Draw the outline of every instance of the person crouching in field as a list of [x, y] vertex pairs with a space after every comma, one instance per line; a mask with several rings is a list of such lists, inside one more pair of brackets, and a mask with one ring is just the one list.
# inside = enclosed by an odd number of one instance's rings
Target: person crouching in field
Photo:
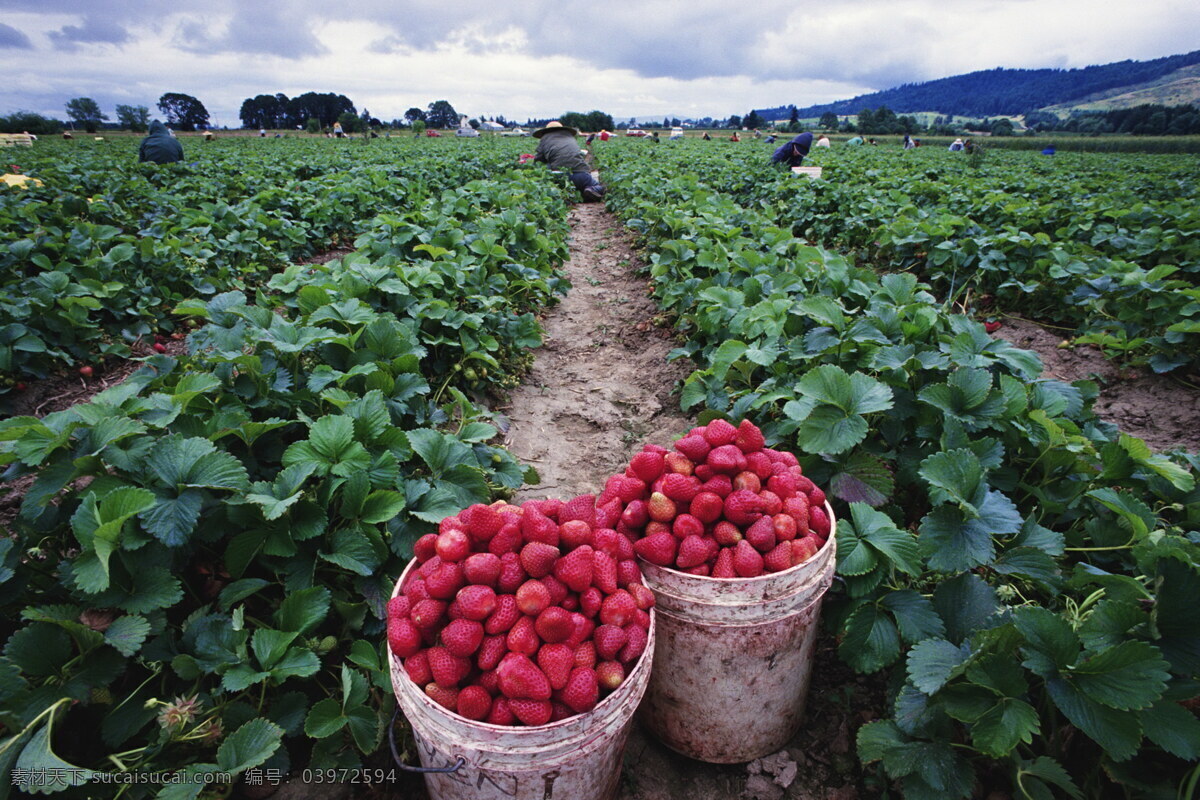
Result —
[[771, 159], [772, 163], [784, 163], [789, 167], [801, 166], [804, 159], [808, 154], [813, 142], [813, 135], [810, 131], [796, 135], [793, 139], [776, 149]]
[[161, 121], [155, 120], [150, 124], [147, 136], [142, 141], [139, 148], [138, 161], [162, 164], [183, 161], [183, 149], [179, 141], [173, 137]]
[[551, 169], [568, 173], [572, 182], [580, 191], [584, 202], [598, 202], [604, 197], [605, 189], [593, 175], [582, 152], [574, 139], [579, 133], [575, 128], [563, 125], [558, 120], [550, 122], [544, 127], [531, 134], [540, 140], [535, 153], [535, 161], [546, 162]]

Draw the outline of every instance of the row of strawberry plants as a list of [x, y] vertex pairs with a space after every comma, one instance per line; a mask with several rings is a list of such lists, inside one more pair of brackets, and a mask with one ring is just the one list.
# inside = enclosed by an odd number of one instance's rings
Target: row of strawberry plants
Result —
[[[387, 596], [415, 540], [448, 514], [513, 490], [531, 475], [504, 449], [488, 444], [498, 433], [487, 412], [470, 400], [471, 389], [495, 388], [541, 338], [533, 313], [565, 287], [557, 268], [565, 256], [565, 196], [545, 173], [514, 171], [452, 189], [366, 225], [354, 254], [318, 267], [291, 267], [254, 294], [232, 291], [180, 303], [177, 314], [203, 320], [184, 357], [152, 356], [130, 379], [65, 412], [0, 421], [0, 459], [7, 482], [33, 476], [9, 535], [0, 540], [0, 726], [0, 786], [72, 797], [103, 793], [97, 773], [175, 771], [202, 776], [261, 767], [293, 772], [357, 766], [380, 746], [393, 706], [382, 634]], [[196, 798], [204, 785], [174, 782], [159, 797]], [[146, 798], [152, 787], [131, 784], [125, 795]]]
[[359, 223], [386, 208], [395, 210], [473, 178], [496, 173], [511, 161], [506, 143], [465, 153], [441, 147], [436, 159], [411, 140], [372, 144], [284, 141], [263, 142], [246, 139], [196, 147], [195, 161], [177, 165], [135, 165], [132, 149], [137, 142], [103, 143], [94, 149], [70, 149], [71, 143], [49, 143], [28, 156], [21, 166], [45, 185], [0, 194], [0, 227], [9, 243], [0, 254], [0, 371], [0, 396], [20, 381], [47, 376], [54, 369], [113, 356], [127, 356], [132, 340], [175, 328], [167, 312], [182, 298], [256, 286], [287, 263], [353, 238]]
[[741, 183], [733, 170], [710, 165], [705, 180], [689, 174], [681, 159], [625, 148], [607, 155], [609, 203], [648, 246], [654, 293], [689, 341], [676, 352], [700, 364], [682, 387], [684, 408], [760, 423], [769, 440], [808, 453], [803, 469], [836, 500], [839, 584], [826, 617], [839, 639], [839, 654], [858, 672], [888, 671], [893, 714], [858, 730], [858, 753], [911, 798], [966, 798], [982, 787], [1003, 784], [1017, 797], [1100, 796], [1119, 783], [1133, 796], [1171, 795], [1200, 755], [1200, 724], [1192, 710], [1200, 697], [1200, 495], [1196, 454], [1159, 455], [1090, 413], [1097, 386], [1042, 378], [1038, 356], [988, 336], [979, 322], [950, 312], [910, 273], [881, 274], [797, 239], [789, 228], [776, 226], [772, 204], [739, 203], [727, 190]]
[[971, 304], [982, 297], [984, 304], [1072, 327], [1081, 343], [1097, 343], [1108, 353], [1162, 371], [1195, 371], [1200, 364], [1200, 217], [1194, 202], [1200, 189], [1193, 156], [1108, 156], [1077, 154], [1051, 159], [1028, 153], [991, 153], [976, 169], [960, 154], [935, 149], [906, 152], [843, 148], [815, 153], [810, 162], [823, 165], [825, 181], [802, 182], [768, 164], [764, 153], [751, 150], [728, 153], [688, 152], [690, 170], [711, 185], [721, 185], [746, 205], [763, 210], [774, 223], [820, 244], [859, 254], [877, 264], [914, 271], [945, 296]]

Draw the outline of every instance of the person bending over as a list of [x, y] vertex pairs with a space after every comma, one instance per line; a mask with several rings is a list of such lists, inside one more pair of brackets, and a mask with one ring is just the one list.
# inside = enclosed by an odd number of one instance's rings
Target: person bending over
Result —
[[138, 158], [138, 162], [151, 162], [161, 164], [183, 161], [183, 149], [179, 141], [173, 137], [163, 123], [157, 119], [150, 124], [147, 136], [140, 143]]
[[572, 182], [580, 191], [584, 202], [598, 202], [604, 197], [605, 189], [592, 174], [583, 153], [574, 138], [580, 134], [575, 128], [563, 125], [558, 120], [550, 122], [544, 127], [531, 134], [540, 140], [535, 153], [535, 161], [546, 162], [551, 169], [568, 173]]
[[784, 163], [789, 167], [801, 166], [804, 159], [808, 154], [813, 142], [813, 135], [810, 131], [796, 135], [793, 139], [776, 149], [771, 159], [773, 163]]

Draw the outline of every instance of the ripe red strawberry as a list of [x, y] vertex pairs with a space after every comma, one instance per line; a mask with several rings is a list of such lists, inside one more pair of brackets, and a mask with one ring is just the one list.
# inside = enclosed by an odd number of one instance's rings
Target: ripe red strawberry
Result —
[[682, 453], [668, 453], [664, 458], [664, 464], [667, 471], [663, 475], [674, 474], [680, 474], [685, 476], [689, 476], [693, 475], [695, 466], [694, 462]]
[[551, 686], [545, 674], [525, 655], [510, 654], [503, 659], [497, 669], [501, 692], [511, 700], [516, 699], [549, 700], [551, 693]]
[[513, 715], [524, 724], [528, 726], [546, 725], [552, 719], [552, 703], [548, 700], [531, 700], [523, 699], [517, 700], [509, 699], [508, 705]]
[[666, 523], [671, 521], [675, 518], [677, 511], [676, 503], [665, 495], [659, 492], [654, 492], [650, 497], [647, 503], [647, 508], [649, 516], [651, 520]]
[[387, 617], [389, 620], [393, 618], [408, 618], [410, 614], [412, 603], [408, 597], [402, 594], [399, 594], [389, 599], [387, 606]]
[[551, 605], [562, 605], [567, 597], [569, 593], [568, 587], [559, 580], [554, 575], [548, 575], [540, 580], [548, 590], [550, 594]]
[[718, 474], [711, 477], [702, 484], [702, 491], [709, 492], [718, 495], [722, 500], [726, 497], [733, 491], [732, 480], [729, 475]]
[[704, 463], [708, 455], [712, 448], [702, 435], [688, 435], [675, 442], [674, 447], [680, 453], [696, 464]]
[[527, 616], [522, 616], [507, 633], [506, 640], [507, 647], [512, 653], [523, 654], [527, 656], [533, 656], [541, 646], [541, 642], [536, 632], [534, 618]]
[[593, 571], [593, 557], [595, 552], [589, 545], [582, 545], [556, 560], [553, 569], [555, 577], [573, 591], [582, 592], [592, 585]]
[[515, 597], [516, 606], [522, 614], [535, 617], [551, 605], [552, 599], [549, 588], [542, 581], [531, 579], [521, 585], [517, 590]]
[[502, 634], [495, 635], [484, 635], [476, 656], [476, 664], [480, 670], [486, 671], [494, 669], [508, 651], [507, 647], [506, 636]]
[[700, 481], [693, 476], [676, 473], [669, 473], [662, 477], [662, 485], [661, 492], [673, 501], [690, 502], [700, 490]]
[[816, 537], [810, 535], [805, 537], [796, 539], [790, 542], [791, 552], [791, 562], [793, 566], [803, 563], [815, 555], [819, 548]]
[[746, 457], [735, 445], [724, 445], [711, 450], [705, 462], [716, 472], [722, 474], [735, 475], [746, 470]]
[[502, 593], [515, 593], [528, 577], [520, 562], [519, 555], [515, 552], [509, 552], [501, 555], [501, 571], [497, 583], [497, 590]]
[[558, 519], [559, 524], [573, 520], [580, 520], [585, 522], [591, 527], [595, 527], [596, 522], [595, 515], [596, 499], [594, 495], [587, 494], [578, 496], [566, 502], [559, 512]]
[[627, 664], [634, 661], [642, 655], [648, 645], [648, 635], [647, 628], [639, 624], [631, 624], [624, 627], [628, 636], [627, 643], [618, 655], [618, 660]]
[[642, 481], [648, 484], [657, 479], [664, 471], [663, 453], [643, 451], [633, 456], [630, 463], [630, 467]]
[[583, 713], [591, 710], [597, 704], [599, 697], [599, 686], [595, 670], [578, 667], [571, 671], [567, 684], [562, 691], [562, 701], [576, 712]]
[[707, 425], [703, 434], [704, 439], [714, 448], [733, 443], [737, 435], [738, 430], [726, 420], [717, 418], [713, 420]]
[[790, 541], [781, 541], [769, 552], [764, 556], [764, 567], [767, 572], [780, 572], [791, 567], [792, 550]]
[[436, 554], [436, 548], [437, 534], [430, 533], [422, 536], [414, 543], [414, 555], [421, 565], [426, 562]]
[[808, 494], [808, 496], [810, 507], [823, 507], [826, 501], [826, 493], [818, 487], [814, 487]]
[[496, 597], [496, 608], [484, 623], [485, 633], [491, 635], [501, 634], [508, 632], [520, 617], [522, 613], [519, 608], [515, 596], [506, 594]]
[[671, 531], [673, 536], [678, 539], [682, 540], [690, 536], [701, 536], [704, 532], [704, 524], [699, 519], [692, 515], [685, 513], [677, 516], [673, 522]]
[[457, 701], [459, 693], [458, 689], [450, 687], [443, 687], [436, 683], [430, 683], [424, 687], [425, 693], [435, 702], [453, 712], [457, 711]]
[[584, 591], [579, 597], [579, 609], [586, 617], [593, 618], [598, 614], [601, 607], [604, 596], [599, 588], [593, 586]]
[[552, 710], [550, 722], [557, 722], [577, 715], [571, 708], [564, 703], [558, 700], [552, 698], [551, 702]]
[[[462, 588], [456, 596], [455, 602], [458, 606], [461, 617], [468, 620], [483, 621], [491, 615], [496, 606], [496, 593], [490, 586], [482, 585], [469, 585]], [[497, 568], [499, 564], [497, 559]]]
[[414, 605], [424, 599], [431, 599], [428, 592], [425, 582], [422, 578], [410, 576], [410, 580], [406, 582], [403, 591], [404, 596]]
[[618, 688], [624, 681], [626, 676], [624, 668], [620, 662], [614, 661], [605, 661], [595, 666], [595, 671], [600, 688], [610, 692]]
[[[628, 586], [641, 583], [641, 574], [640, 570], [634, 558], [619, 560], [617, 566], [617, 583], [620, 588], [627, 588]], [[674, 561], [674, 538], [667, 534], [672, 540], [671, 558], [668, 564]], [[630, 546], [636, 550], [636, 543]]]
[[467, 675], [470, 669], [470, 662], [463, 658], [455, 656], [444, 647], [436, 646], [430, 648], [426, 651], [429, 667], [434, 680], [441, 688], [455, 688], [461, 679]]
[[487, 546], [488, 552], [503, 557], [504, 554], [518, 551], [523, 543], [523, 538], [519, 524], [505, 524], [496, 535], [492, 537]]
[[448, 623], [442, 630], [440, 636], [441, 643], [452, 655], [460, 657], [469, 657], [477, 651], [482, 641], [484, 634], [483, 625], [479, 622], [467, 619], [456, 619]]
[[604, 594], [612, 594], [618, 589], [617, 568], [617, 562], [611, 554], [596, 549], [592, 555], [592, 566], [591, 583], [594, 587], [598, 587]]
[[496, 668], [491, 668], [493, 669], [481, 671], [474, 680], [474, 685], [477, 685], [484, 689], [493, 697], [500, 695], [499, 684], [499, 680]]
[[591, 545], [593, 541], [593, 528], [587, 523], [581, 520], [572, 520], [563, 523], [559, 526], [560, 550], [564, 552], [569, 551], [584, 545]]
[[789, 474], [772, 474], [767, 481], [767, 488], [778, 496], [784, 501], [797, 493], [797, 483], [794, 477]]
[[640, 530], [646, 524], [649, 519], [649, 513], [645, 502], [641, 500], [635, 500], [628, 505], [621, 514], [621, 522], [635, 530]]
[[468, 532], [474, 541], [483, 542], [489, 541], [504, 525], [504, 521], [499, 511], [490, 505], [476, 504], [466, 508], [462, 514], [465, 518]]
[[628, 584], [628, 590], [640, 610], [647, 610], [655, 605], [655, 598], [653, 593], [649, 588], [642, 584], [638, 583]]
[[598, 529], [614, 527], [620, 519], [623, 508], [623, 503], [619, 498], [615, 498], [607, 503], [602, 505], [598, 505], [596, 511], [596, 528]]
[[743, 420], [740, 424], [736, 432], [734, 443], [746, 454], [762, 450], [765, 445], [765, 439], [760, 429], [748, 420]]
[[755, 549], [764, 554], [770, 551], [775, 547], [777, 542], [775, 534], [773, 521], [772, 517], [761, 516], [746, 531], [745, 538]]
[[667, 522], [661, 522], [652, 520], [648, 523], [643, 532], [643, 536], [648, 537], [658, 533], [671, 533], [671, 525]]
[[726, 519], [741, 528], [747, 528], [762, 516], [762, 503], [760, 498], [752, 492], [742, 490], [732, 492], [724, 500], [724, 515]]
[[553, 691], [561, 689], [566, 685], [570, 672], [575, 666], [575, 654], [573, 649], [562, 642], [543, 645], [538, 652], [537, 657], [538, 666], [546, 676]]
[[558, 548], [541, 542], [531, 542], [524, 545], [520, 551], [520, 559], [521, 565], [527, 574], [533, 578], [540, 578], [550, 574], [553, 570], [554, 564], [560, 554]]
[[711, 577], [716, 578], [736, 578], [738, 576], [733, 566], [733, 555], [734, 549], [731, 547], [723, 547], [719, 552], [715, 563], [711, 571]]
[[711, 567], [706, 563], [681, 571], [687, 574], [704, 577], [708, 577], [711, 573]]
[[732, 523], [726, 520], [722, 520], [713, 527], [713, 536], [719, 546], [726, 547], [731, 547], [735, 545], [744, 538], [740, 529]]
[[559, 527], [557, 523], [546, 516], [535, 507], [531, 508], [527, 506], [522, 516], [520, 527], [525, 542], [541, 542], [556, 547], [559, 543]]
[[420, 630], [409, 619], [400, 617], [388, 618], [387, 633], [389, 645], [393, 653], [400, 658], [407, 658], [414, 655], [421, 649], [423, 642]]
[[734, 477], [733, 482], [734, 490], [747, 490], [758, 494], [762, 488], [761, 480], [757, 474], [748, 470], [739, 473]]
[[618, 476], [618, 481], [616, 486], [618, 498], [622, 504], [626, 504], [640, 498], [644, 497], [647, 491], [647, 486], [649, 482], [641, 480], [640, 478], [630, 478], [623, 476]]
[[610, 624], [602, 624], [594, 630], [593, 639], [597, 658], [604, 660], [613, 660], [628, 641], [628, 635], [624, 628]]
[[739, 577], [756, 577], [762, 575], [764, 571], [764, 564], [762, 555], [747, 540], [741, 540], [735, 547], [732, 561], [734, 569]]
[[780, 513], [783, 507], [783, 503], [779, 496], [769, 490], [763, 490], [758, 493], [763, 506], [764, 513], [771, 516]]
[[410, 613], [410, 619], [415, 626], [423, 632], [431, 632], [437, 629], [445, 621], [448, 604], [443, 601], [431, 599], [417, 601]]
[[671, 533], [656, 533], [634, 542], [634, 549], [639, 556], [653, 564], [665, 567], [670, 566], [674, 563], [676, 556], [677, 540]]
[[822, 506], [810, 506], [809, 513], [809, 524], [812, 532], [822, 537], [827, 539], [831, 530], [831, 525], [830, 520]]
[[709, 545], [703, 537], [698, 535], [692, 535], [683, 539], [679, 546], [675, 564], [678, 568], [687, 569], [705, 563], [708, 559], [710, 552]]
[[702, 482], [702, 484], [712, 479], [716, 473], [707, 463], [696, 464], [693, 473], [696, 478]]
[[551, 606], [539, 614], [535, 623], [535, 631], [543, 642], [550, 643], [559, 643], [568, 640], [574, 632], [574, 624], [570, 612], [560, 606]]
[[755, 473], [762, 481], [766, 481], [774, 474], [773, 463], [762, 451], [746, 453], [748, 470]]
[[437, 571], [444, 562], [436, 553], [429, 560], [420, 565], [416, 573], [423, 579]]
[[476, 553], [469, 556], [463, 561], [463, 572], [465, 580], [469, 584], [494, 588], [499, 577], [501, 569], [501, 561], [498, 555], [490, 553]]
[[624, 626], [630, 621], [637, 609], [636, 602], [627, 590], [619, 590], [605, 599], [600, 614], [600, 623]]
[[464, 688], [459, 692], [456, 710], [460, 716], [476, 721], [485, 719], [491, 711], [492, 699], [486, 690], [479, 686], [473, 685]]
[[592, 620], [577, 612], [572, 612], [572, 618], [575, 624], [575, 630], [571, 637], [565, 643], [574, 648], [592, 636], [596, 626]]
[[426, 650], [421, 650], [405, 659], [403, 665], [407, 674], [413, 682], [419, 686], [423, 686], [429, 683], [433, 680], [432, 672], [429, 667]]
[[574, 648], [574, 666], [591, 667], [595, 665], [597, 658], [595, 647], [593, 641], [587, 641], [581, 643]]
[[425, 579], [426, 587], [431, 597], [441, 600], [451, 600], [465, 582], [461, 565], [454, 563], [442, 563]]
[[691, 500], [689, 508], [690, 514], [705, 524], [713, 523], [720, 517], [723, 511], [723, 501], [721, 496], [709, 491], [700, 491]]
[[809, 495], [817, 488], [813, 482], [806, 476], [802, 474], [797, 474], [796, 471], [789, 471], [796, 482], [797, 492], [805, 495]]
[[783, 513], [778, 513], [771, 517], [776, 539], [781, 542], [795, 539], [798, 534], [798, 527], [794, 519], [791, 515]]
[[495, 725], [510, 726], [514, 724], [516, 719], [507, 699], [503, 697], [499, 697], [494, 700], [491, 710], [485, 720], [486, 723]]

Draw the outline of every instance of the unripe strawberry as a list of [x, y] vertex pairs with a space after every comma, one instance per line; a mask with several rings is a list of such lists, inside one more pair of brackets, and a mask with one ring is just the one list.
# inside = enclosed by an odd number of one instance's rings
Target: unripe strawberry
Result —
[[668, 453], [664, 458], [665, 467], [667, 471], [663, 477], [670, 474], [678, 474], [686, 476], [692, 476], [695, 465], [693, 461], [685, 455], [681, 453]]
[[660, 492], [656, 492], [651, 495], [647, 504], [647, 509], [651, 520], [665, 523], [670, 522], [675, 518], [677, 511], [676, 503]]

